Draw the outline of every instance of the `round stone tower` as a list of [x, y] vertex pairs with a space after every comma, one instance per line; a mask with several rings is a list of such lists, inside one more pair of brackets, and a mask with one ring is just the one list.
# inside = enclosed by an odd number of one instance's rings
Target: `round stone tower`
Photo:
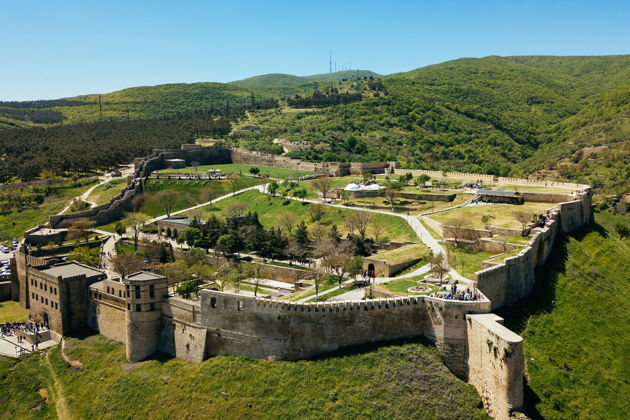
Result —
[[161, 304], [163, 299], [167, 294], [167, 281], [165, 277], [149, 272], [142, 271], [127, 276], [123, 281], [126, 287], [126, 356], [129, 361], [142, 361], [158, 350], [160, 331]]

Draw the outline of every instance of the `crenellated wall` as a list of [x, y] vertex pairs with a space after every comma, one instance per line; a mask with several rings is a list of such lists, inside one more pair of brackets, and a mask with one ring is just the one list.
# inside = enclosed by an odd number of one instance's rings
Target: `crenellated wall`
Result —
[[372, 342], [387, 341], [408, 337], [424, 336], [434, 342], [444, 353], [449, 367], [461, 376], [465, 375], [466, 314], [489, 312], [490, 302], [486, 300], [473, 302], [453, 301], [427, 297], [413, 297], [344, 302], [296, 303], [241, 296], [212, 290], [202, 290], [200, 294], [201, 325], [207, 327], [207, 355], [242, 354], [259, 358], [293, 360], [307, 358], [349, 346]]
[[512, 305], [519, 299], [529, 295], [535, 283], [534, 271], [536, 267], [544, 265], [550, 254], [557, 235], [561, 233], [567, 233], [591, 222], [593, 217], [591, 199], [592, 201], [592, 191], [588, 189], [579, 193], [574, 201], [559, 203], [557, 209], [549, 210], [549, 218], [544, 226], [531, 229], [532, 238], [527, 245], [518, 255], [505, 259], [504, 263], [481, 270], [475, 273], [477, 287], [491, 300], [493, 309], [506, 305]]

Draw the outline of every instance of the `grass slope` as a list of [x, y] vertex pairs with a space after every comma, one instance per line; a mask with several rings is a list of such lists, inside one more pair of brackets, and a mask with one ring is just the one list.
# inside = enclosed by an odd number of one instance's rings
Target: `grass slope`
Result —
[[[67, 339], [66, 353], [83, 363], [84, 368], [78, 371], [67, 367], [61, 359], [59, 346], [51, 350], [50, 364], [58, 380], [57, 388], [62, 389], [69, 412], [76, 418], [118, 419], [173, 418], [187, 419], [202, 418], [240, 419], [245, 418], [285, 419], [348, 418], [393, 418], [479, 419], [488, 417], [481, 407], [481, 400], [472, 387], [455, 378], [442, 363], [438, 351], [433, 347], [417, 343], [383, 347], [368, 352], [301, 362], [273, 362], [237, 356], [217, 356], [198, 364], [172, 359], [155, 360], [132, 364], [126, 362], [123, 344], [110, 342], [98, 335], [82, 340]], [[0, 415], [4, 418], [52, 418], [54, 398], [47, 404], [36, 390], [43, 388], [51, 389], [51, 381], [43, 376], [46, 372], [44, 356], [35, 354], [20, 361], [0, 359]]]
[[0, 324], [8, 322], [23, 322], [29, 320], [29, 311], [21, 308], [17, 302], [11, 301], [0, 302]]
[[260, 175], [266, 175], [272, 178], [281, 179], [289, 177], [297, 177], [314, 173], [309, 171], [293, 170], [289, 169], [263, 166], [258, 165], [236, 164], [215, 164], [211, 165], [205, 165], [194, 167], [189, 167], [173, 169], [170, 168], [158, 170], [157, 173], [197, 173], [201, 174], [205, 173], [209, 170], [220, 170], [226, 173], [232, 173], [248, 175], [251, 168], [256, 167], [260, 169]]
[[627, 418], [628, 402], [626, 397], [630, 392], [630, 374], [627, 351], [630, 347], [628, 328], [630, 322], [630, 290], [628, 286], [628, 274], [630, 270], [630, 242], [619, 240], [611, 227], [618, 222], [630, 225], [629, 217], [598, 213], [594, 224], [571, 234], [558, 244], [549, 264], [537, 272], [538, 281], [533, 295], [519, 303], [516, 307], [505, 311], [506, 325], [524, 336], [528, 384], [531, 389], [529, 397], [529, 413], [551, 419], [570, 418], [615, 419]]
[[[203, 208], [204, 212], [203, 219], [207, 218], [213, 213], [219, 213], [224, 216], [229, 206], [236, 203], [247, 203], [247, 211], [257, 212], [261, 223], [266, 228], [283, 228], [281, 222], [286, 212], [295, 215], [296, 225], [304, 220], [308, 228], [314, 227], [315, 223], [310, 220], [309, 208], [312, 204], [292, 200], [288, 200], [263, 194], [257, 191], [248, 191], [233, 197], [228, 198], [210, 206]], [[401, 241], [417, 241], [417, 237], [404, 219], [394, 216], [379, 214], [374, 214], [373, 223], [383, 225], [384, 231], [381, 235], [382, 241], [390, 240]], [[337, 225], [340, 233], [344, 234], [348, 232], [344, 225], [344, 219], [350, 212], [355, 211], [327, 206], [320, 223], [325, 226]], [[372, 229], [368, 228], [367, 233], [368, 238], [372, 235]]]

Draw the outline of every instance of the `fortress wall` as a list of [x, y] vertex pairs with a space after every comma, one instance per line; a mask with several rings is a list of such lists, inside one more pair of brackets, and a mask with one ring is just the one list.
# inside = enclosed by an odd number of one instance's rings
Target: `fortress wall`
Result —
[[407, 169], [394, 168], [394, 174], [399, 175], [403, 174], [410, 173], [415, 177], [422, 175], [427, 175], [433, 178], [444, 178], [444, 172], [440, 171], [429, 170]]
[[513, 251], [514, 250], [523, 248], [523, 246], [509, 243], [505, 243], [487, 238], [482, 238], [475, 242], [475, 248], [481, 251], [497, 254]]
[[497, 177], [498, 183], [507, 184], [526, 185], [548, 187], [566, 188], [571, 190], [589, 188], [587, 185], [567, 182], [551, 181], [537, 180], [533, 180], [521, 178], [505, 177]]
[[90, 299], [89, 304], [87, 326], [98, 332], [109, 339], [121, 342], [126, 344], [125, 319], [125, 301], [124, 299], [102, 294], [100, 299]]
[[0, 281], [0, 302], [3, 301], [7, 301], [12, 299], [12, 282], [10, 281]]
[[494, 175], [486, 174], [467, 173], [457, 172], [446, 172], [445, 175], [446, 178], [462, 179], [467, 180], [474, 181], [479, 179], [485, 181], [493, 182], [497, 179]]
[[481, 238], [489, 238], [493, 236], [490, 230], [479, 229], [465, 228], [456, 227], [447, 225], [442, 225], [442, 233], [443, 237], [448, 238], [456, 238], [464, 240], [474, 241]]
[[236, 164], [243, 164], [274, 167], [296, 170], [309, 171], [315, 172], [322, 165], [314, 163], [302, 161], [281, 156], [250, 151], [238, 148], [234, 148], [230, 149], [232, 162]]
[[158, 347], [160, 351], [173, 355], [183, 360], [194, 362], [200, 362], [206, 359], [206, 327], [199, 325], [200, 317], [200, 303], [175, 297], [170, 297], [162, 302], [162, 315], [160, 321], [160, 335]]
[[492, 309], [515, 303], [517, 300], [530, 294], [535, 282], [535, 267], [544, 265], [552, 250], [558, 232], [566, 233], [578, 228], [592, 221], [591, 191], [588, 190], [578, 195], [578, 200], [558, 204], [558, 209], [552, 209], [549, 213], [549, 219], [544, 227], [533, 228], [532, 232], [534, 235], [527, 245], [518, 255], [506, 259], [504, 264], [487, 268], [475, 273], [477, 286], [492, 302]]
[[492, 309], [494, 309], [505, 305], [506, 301], [507, 277], [507, 269], [504, 264], [500, 264], [479, 271], [475, 273], [476, 281], [476, 286], [492, 303]]
[[524, 358], [522, 338], [502, 325], [502, 318], [494, 314], [472, 314], [467, 316], [467, 346], [468, 352], [467, 375], [468, 381], [475, 386], [481, 397], [485, 407], [493, 418], [498, 420], [509, 419], [511, 410], [521, 407], [524, 403], [523, 386]]
[[470, 312], [487, 312], [490, 305], [489, 301], [471, 302], [457, 302], [424, 297], [415, 297], [346, 302], [298, 303], [267, 300], [203, 289], [200, 293], [201, 307], [201, 324], [208, 328], [207, 345], [208, 355], [243, 354], [258, 358], [294, 360], [306, 358], [332, 351], [348, 346], [424, 335], [431, 340], [445, 353], [448, 365], [455, 373], [464, 374], [466, 327], [463, 316]]
[[521, 197], [527, 202], [559, 203], [571, 200], [571, 196], [568, 194], [554, 194], [542, 193], [524, 192], [520, 192]]

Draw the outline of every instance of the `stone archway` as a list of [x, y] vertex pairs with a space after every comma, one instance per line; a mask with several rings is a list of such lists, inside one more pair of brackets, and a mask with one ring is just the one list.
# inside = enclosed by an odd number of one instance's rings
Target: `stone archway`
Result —
[[167, 227], [165, 231], [166, 237], [170, 237], [169, 238], [171, 237], [171, 232], [172, 234], [170, 227]]
[[368, 277], [372, 278], [376, 277], [375, 272], [375, 267], [373, 263], [369, 263], [367, 273], [368, 271]]

